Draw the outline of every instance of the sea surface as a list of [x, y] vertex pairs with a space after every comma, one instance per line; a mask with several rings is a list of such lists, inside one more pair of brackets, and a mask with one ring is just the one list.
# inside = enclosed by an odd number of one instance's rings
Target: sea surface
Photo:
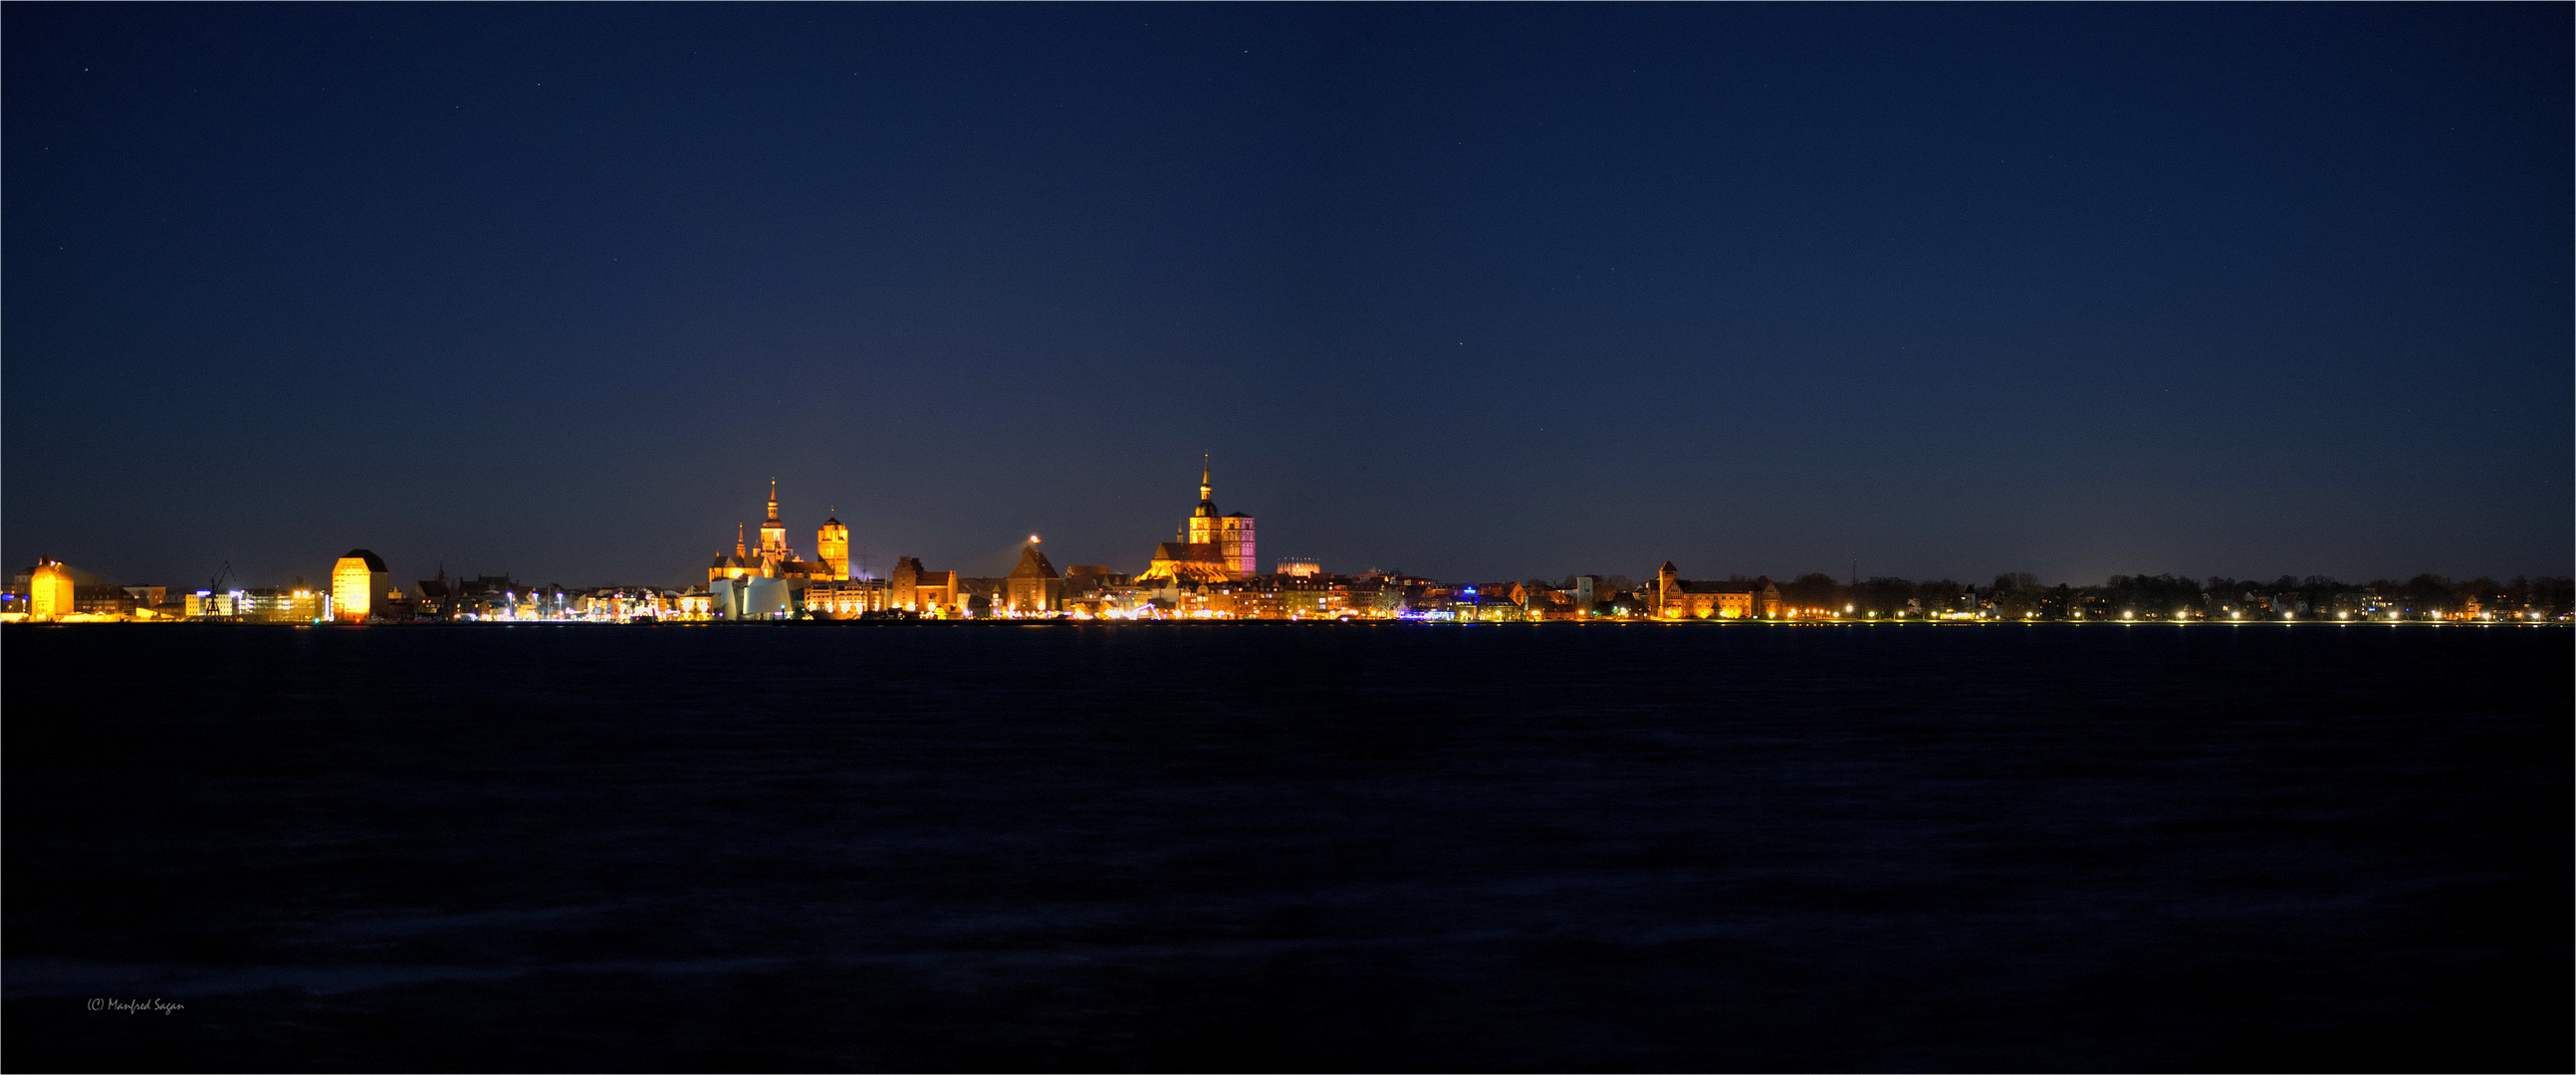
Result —
[[0, 633], [5, 709], [0, 1063], [14, 1070], [2568, 1070], [2571, 1065], [2572, 633], [2564, 627], [1983, 625], [1279, 625], [11, 627]]

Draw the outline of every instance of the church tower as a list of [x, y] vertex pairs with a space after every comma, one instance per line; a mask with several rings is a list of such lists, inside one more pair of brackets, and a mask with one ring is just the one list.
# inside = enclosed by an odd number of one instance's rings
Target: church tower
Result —
[[1217, 544], [1220, 540], [1220, 528], [1219, 515], [1212, 499], [1211, 473], [1207, 457], [1203, 455], [1202, 481], [1200, 487], [1201, 499], [1180, 536], [1185, 543], [1194, 545]]
[[828, 518], [818, 532], [817, 550], [819, 558], [830, 567], [831, 579], [835, 581], [848, 581], [851, 577], [849, 569], [849, 529], [834, 516]]
[[1247, 577], [1258, 574], [1253, 517], [1242, 513], [1233, 513], [1222, 517], [1220, 536], [1221, 555], [1237, 575]]
[[1214, 546], [1210, 553], [1213, 558], [1222, 559], [1228, 571], [1237, 577], [1247, 577], [1258, 574], [1253, 517], [1242, 513], [1220, 514], [1212, 498], [1212, 473], [1207, 458], [1203, 456], [1201, 499], [1182, 531], [1181, 539], [1191, 546]]
[[779, 514], [779, 505], [774, 478], [767, 505], [767, 516], [760, 529], [760, 557], [773, 563], [792, 559], [785, 543], [785, 528]]

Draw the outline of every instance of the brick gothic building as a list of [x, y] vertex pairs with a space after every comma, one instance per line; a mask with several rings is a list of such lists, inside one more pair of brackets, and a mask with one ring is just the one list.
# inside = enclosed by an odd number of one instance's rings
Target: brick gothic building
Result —
[[1785, 604], [1776, 585], [1766, 578], [1749, 581], [1701, 581], [1681, 579], [1674, 564], [1667, 560], [1658, 570], [1656, 578], [1654, 615], [1661, 620], [1775, 618], [1784, 614]]
[[1203, 461], [1201, 501], [1179, 530], [1177, 541], [1159, 543], [1146, 570], [1137, 577], [1139, 582], [1158, 579], [1201, 582], [1225, 582], [1257, 576], [1254, 517], [1241, 513], [1220, 515], [1213, 502], [1211, 472]]
[[1054, 613], [1062, 608], [1063, 581], [1047, 558], [1039, 550], [1035, 537], [1025, 546], [1019, 562], [1005, 580], [1005, 611], [1014, 614], [1037, 614]]

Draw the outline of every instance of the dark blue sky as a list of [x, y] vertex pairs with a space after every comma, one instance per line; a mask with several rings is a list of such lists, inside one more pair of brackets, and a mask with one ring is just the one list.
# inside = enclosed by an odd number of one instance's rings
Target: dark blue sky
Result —
[[999, 574], [1018, 536], [1041, 531], [1055, 560], [1137, 569], [1192, 505], [1200, 451], [1216, 453], [1218, 504], [1259, 517], [1262, 555], [1469, 578], [1645, 572], [1669, 557], [1693, 574], [1834, 572], [2089, 582], [2111, 573], [2563, 574], [2571, 561], [2571, 25], [2568, 5], [1472, 6], [13, 6], [5, 21], [5, 532], [10, 564], [49, 554], [126, 581], [199, 585], [227, 560], [255, 583], [317, 578], [350, 546], [371, 546], [406, 580], [446, 568], [573, 584], [693, 581], [779, 478], [797, 546], [833, 506], [871, 556]]

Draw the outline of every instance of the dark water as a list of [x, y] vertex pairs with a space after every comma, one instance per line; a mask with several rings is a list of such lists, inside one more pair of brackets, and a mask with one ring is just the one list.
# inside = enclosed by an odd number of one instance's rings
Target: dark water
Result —
[[[2571, 1063], [2571, 634], [2560, 627], [1145, 627], [10, 628], [5, 636], [5, 1065], [14, 1069], [2568, 1069]], [[88, 997], [177, 1001], [165, 1016], [87, 1011]]]

